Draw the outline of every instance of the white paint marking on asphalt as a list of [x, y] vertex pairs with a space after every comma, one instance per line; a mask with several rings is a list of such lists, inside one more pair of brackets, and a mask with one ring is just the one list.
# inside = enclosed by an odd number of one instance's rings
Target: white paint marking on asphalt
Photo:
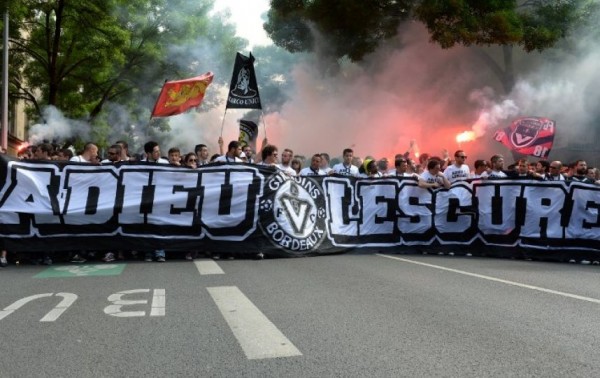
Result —
[[200, 274], [201, 275], [205, 275], [224, 274], [224, 272], [216, 262], [210, 259], [201, 259], [194, 262]]
[[535, 286], [516, 282], [483, 275], [436, 265], [421, 262], [403, 258], [381, 254], [375, 254], [378, 256], [414, 264], [433, 268], [469, 276], [519, 287], [542, 292], [552, 294], [593, 303], [600, 304], [600, 299], [597, 299], [583, 296]]
[[[56, 320], [77, 300], [78, 296], [72, 293], [57, 293], [56, 296], [64, 298], [63, 300], [44, 316], [39, 322], [52, 322]], [[19, 309], [26, 304], [37, 299], [51, 297], [53, 293], [46, 293], [42, 294], [39, 294], [20, 299], [10, 305], [0, 312], [0, 321], [4, 318]]]
[[52, 322], [56, 320], [77, 300], [78, 296], [72, 293], [57, 293], [56, 296], [64, 298], [58, 305], [57, 305], [40, 320], [40, 322]]
[[154, 289], [153, 300], [152, 299], [151, 311], [150, 316], [165, 316], [166, 310], [165, 311], [166, 303], [166, 289]]
[[248, 359], [261, 359], [297, 356], [303, 355], [264, 314], [235, 286], [207, 287], [209, 292], [242, 348]]
[[11, 314], [26, 304], [32, 301], [40, 298], [51, 297], [54, 293], [45, 293], [43, 294], [39, 294], [26, 297], [18, 300], [8, 306], [0, 312], [0, 320]]
[[113, 304], [105, 307], [104, 312], [105, 314], [117, 317], [141, 317], [145, 316], [146, 312], [144, 311], [121, 311], [122, 306], [140, 305], [144, 305], [148, 303], [148, 300], [144, 299], [136, 300], [128, 300], [122, 299], [122, 296], [129, 294], [147, 293], [150, 292], [150, 289], [135, 289], [133, 290], [127, 290], [112, 294], [107, 298], [109, 302], [112, 302]]

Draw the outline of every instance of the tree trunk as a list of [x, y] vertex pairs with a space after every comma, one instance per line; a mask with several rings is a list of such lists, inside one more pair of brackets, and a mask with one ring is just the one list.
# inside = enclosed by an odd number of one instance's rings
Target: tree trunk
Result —
[[513, 50], [513, 45], [503, 45], [502, 48], [503, 52], [504, 64], [504, 74], [502, 78], [502, 84], [505, 91], [508, 95], [514, 87], [515, 83], [514, 71]]
[[504, 67], [501, 67], [487, 52], [482, 49], [478, 48], [475, 51], [478, 56], [484, 61], [500, 81], [505, 94], [509, 94], [515, 86], [513, 53], [513, 45], [503, 45], [502, 47]]
[[60, 45], [63, 12], [65, 4], [63, 0], [59, 0], [55, 9], [54, 20], [55, 24], [53, 33], [51, 34], [50, 26], [51, 24], [52, 12], [48, 12], [46, 15], [47, 40], [48, 58], [49, 89], [48, 94], [48, 104], [56, 106], [58, 102], [58, 93], [59, 91], [61, 78], [59, 73], [58, 64]]

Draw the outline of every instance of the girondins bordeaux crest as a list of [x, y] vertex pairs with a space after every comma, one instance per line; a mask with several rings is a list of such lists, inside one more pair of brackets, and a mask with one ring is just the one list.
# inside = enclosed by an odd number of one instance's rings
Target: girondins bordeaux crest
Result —
[[501, 131], [497, 131], [495, 135], [495, 140], [502, 143], [511, 150], [521, 154], [547, 159], [553, 144], [555, 129], [555, 121], [542, 117], [522, 117], [512, 122], [511, 126]]

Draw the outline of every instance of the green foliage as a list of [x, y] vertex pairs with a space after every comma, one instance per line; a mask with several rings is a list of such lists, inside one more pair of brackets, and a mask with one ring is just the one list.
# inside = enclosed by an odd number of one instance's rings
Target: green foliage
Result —
[[366, 0], [362, 1], [344, 0], [272, 0], [265, 29], [277, 45], [293, 52], [314, 50], [315, 38], [311, 30], [311, 25], [330, 42], [330, 53], [337, 58], [347, 56], [354, 61], [359, 60], [377, 47], [379, 43], [396, 35], [400, 23], [408, 19], [418, 20], [426, 25], [433, 40], [443, 48], [450, 48], [457, 44], [469, 45], [520, 45], [527, 51], [548, 49], [563, 37], [578, 23], [584, 20], [591, 0], [527, 0], [523, 1], [509, 0]]
[[273, 40], [275, 44], [291, 52], [305, 51], [312, 50], [315, 46], [315, 34], [311, 32], [311, 25], [325, 37], [328, 44], [328, 53], [335, 57], [347, 56], [353, 60], [359, 60], [366, 54], [373, 51], [382, 40], [395, 36], [400, 22], [408, 18], [411, 0], [316, 0], [312, 1], [290, 0], [272, 0], [267, 22], [264, 26], [268, 34]]
[[528, 12], [524, 12], [521, 16], [523, 22], [524, 36], [520, 44], [528, 51], [538, 50], [539, 51], [552, 47], [559, 40], [566, 37], [569, 32], [580, 23], [586, 22], [586, 13], [588, 8], [580, 1], [549, 1], [547, 2], [542, 2], [536, 7]]
[[122, 50], [127, 38], [127, 33], [117, 26], [114, 18], [110, 13], [112, 2], [99, 0], [65, 4], [65, 1], [48, 2], [41, 4], [35, 1], [27, 1], [31, 11], [25, 21], [23, 33], [12, 37], [16, 45], [15, 54], [23, 57], [22, 73], [30, 89], [41, 91], [43, 105], [54, 105], [63, 110], [71, 117], [80, 117], [88, 113], [94, 104], [94, 96], [99, 92], [98, 83], [111, 74], [112, 64], [125, 61]]
[[308, 19], [305, 15], [305, 11], [304, 2], [300, 0], [291, 1], [279, 0], [272, 0], [270, 9], [267, 14], [268, 20], [264, 25], [265, 30], [275, 44], [293, 53], [312, 49], [312, 40], [310, 37], [310, 30], [307, 23]]
[[569, 30], [573, 28], [580, 16], [580, 10], [581, 0], [566, 0], [556, 1], [536, 0], [526, 1], [519, 5], [516, 0], [498, 0], [492, 1], [464, 0], [443, 1], [437, 0], [423, 0], [415, 10], [415, 17], [424, 23], [430, 32], [432, 40], [438, 43], [444, 48], [450, 48], [456, 44], [469, 45], [521, 45], [527, 52], [535, 50], [541, 51], [553, 46], [558, 40], [565, 37]]
[[478, 44], [510, 44], [517, 43], [523, 36], [520, 19], [513, 13], [517, 2], [513, 0], [479, 1], [471, 0], [442, 1], [435, 0], [423, 0], [415, 10], [415, 17], [424, 23], [430, 31], [432, 40], [436, 41], [444, 48], [448, 48], [460, 43], [465, 45]]
[[[11, 0], [10, 7], [11, 26], [16, 25], [11, 34], [12, 98], [25, 98], [31, 107], [39, 112], [45, 105], [54, 105], [69, 118], [84, 119], [94, 126], [93, 136], [102, 138], [110, 133], [114, 118], [103, 114], [107, 104], [118, 104], [120, 111], [128, 113], [120, 128], [137, 124], [138, 130], [146, 127], [154, 103], [165, 80], [175, 80], [198, 75], [221, 66], [230, 66], [236, 51], [243, 49], [247, 42], [235, 36], [235, 27], [220, 16], [209, 16], [213, 5], [213, 0], [80, 0], [76, 1], [58, 0]], [[164, 129], [166, 123], [158, 121], [149, 126]], [[226, 81], [229, 74], [218, 75], [216, 81]], [[210, 101], [202, 107], [218, 104]]]

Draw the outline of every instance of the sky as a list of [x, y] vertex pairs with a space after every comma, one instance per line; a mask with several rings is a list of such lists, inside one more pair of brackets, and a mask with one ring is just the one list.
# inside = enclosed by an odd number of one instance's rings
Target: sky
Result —
[[214, 5], [214, 11], [221, 11], [227, 9], [231, 12], [231, 20], [236, 26], [239, 36], [249, 40], [251, 47], [257, 45], [266, 45], [272, 43], [262, 27], [263, 21], [260, 16], [269, 9], [269, 0], [215, 0]]

